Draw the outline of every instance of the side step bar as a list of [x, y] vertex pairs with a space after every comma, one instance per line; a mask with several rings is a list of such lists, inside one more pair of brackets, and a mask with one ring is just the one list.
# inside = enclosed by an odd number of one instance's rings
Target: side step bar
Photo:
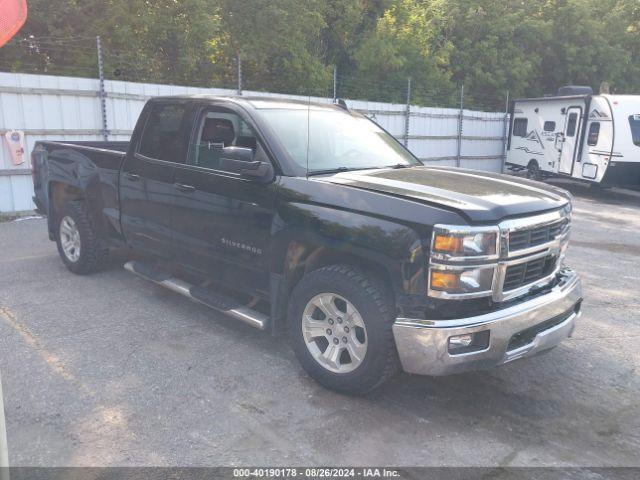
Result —
[[204, 288], [192, 285], [184, 281], [177, 278], [166, 272], [155, 269], [139, 261], [129, 261], [124, 266], [125, 269], [145, 279], [153, 282], [188, 298], [194, 301], [205, 305], [228, 316], [246, 323], [261, 330], [265, 330], [269, 324], [269, 317], [261, 313], [244, 306], [233, 300]]

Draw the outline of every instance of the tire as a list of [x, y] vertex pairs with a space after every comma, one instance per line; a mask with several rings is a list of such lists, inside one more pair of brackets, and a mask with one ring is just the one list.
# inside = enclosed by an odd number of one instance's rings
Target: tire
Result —
[[527, 168], [526, 178], [529, 179], [538, 181], [542, 181], [542, 174], [537, 162], [533, 161], [531, 162], [530, 162]]
[[[400, 368], [392, 330], [395, 309], [392, 301], [382, 283], [353, 267], [345, 265], [331, 265], [314, 271], [304, 276], [293, 290], [288, 310], [288, 323], [290, 340], [294, 351], [304, 370], [320, 384], [332, 390], [348, 394], [363, 394], [373, 390], [392, 377]], [[329, 361], [329, 348], [333, 345], [331, 352], [340, 349], [336, 364]], [[310, 340], [311, 334], [303, 332], [305, 325], [311, 325], [309, 331], [317, 332], [319, 336]], [[326, 305], [327, 294], [332, 300], [328, 309], [316, 308], [316, 304]], [[324, 311], [333, 310], [336, 317], [331, 325], [332, 315], [328, 318]], [[331, 329], [331, 334], [323, 334], [321, 328]], [[350, 355], [355, 351], [354, 360]], [[326, 343], [326, 351], [321, 351]], [[344, 312], [344, 318], [339, 316]]]
[[80, 201], [67, 201], [58, 215], [56, 233], [56, 241], [59, 254], [63, 262], [71, 272], [82, 275], [92, 273], [103, 269], [108, 260], [108, 249], [102, 245], [94, 227], [91, 217], [84, 202]]

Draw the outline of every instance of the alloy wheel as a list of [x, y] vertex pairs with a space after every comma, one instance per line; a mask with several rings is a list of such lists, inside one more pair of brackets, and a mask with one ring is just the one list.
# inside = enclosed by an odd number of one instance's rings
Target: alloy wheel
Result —
[[348, 373], [358, 368], [364, 360], [367, 349], [367, 334], [365, 324], [360, 314], [353, 304], [340, 295], [332, 293], [323, 293], [315, 296], [308, 302], [303, 312], [302, 325], [302, 331], [306, 347], [316, 362], [328, 370], [335, 373]]

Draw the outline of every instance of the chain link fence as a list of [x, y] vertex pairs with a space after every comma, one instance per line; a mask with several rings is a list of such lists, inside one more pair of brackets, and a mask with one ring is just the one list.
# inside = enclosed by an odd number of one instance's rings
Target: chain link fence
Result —
[[[461, 167], [499, 172], [503, 169], [508, 121], [506, 106], [508, 95], [470, 93], [463, 87], [426, 86], [418, 79], [376, 81], [361, 75], [349, 75], [331, 67], [328, 77], [298, 92], [267, 90], [258, 74], [247, 75], [241, 62], [223, 79], [211, 84], [211, 72], [203, 71], [181, 83], [163, 82], [168, 75], [152, 68], [145, 70], [131, 58], [132, 52], [111, 51], [100, 38], [68, 39], [43, 37], [17, 40], [0, 50], [0, 108], [4, 113], [0, 118], [0, 133], [13, 129], [24, 130], [27, 140], [27, 152], [38, 139], [61, 140], [127, 140], [145, 101], [153, 96], [197, 93], [201, 94], [277, 96], [328, 103], [344, 98], [350, 108], [366, 115], [388, 131], [427, 164]], [[0, 211], [23, 210], [30, 202], [29, 168], [11, 165], [5, 147], [0, 149], [0, 192], [11, 190], [12, 194], [0, 195]], [[21, 72], [7, 75], [1, 72]]]

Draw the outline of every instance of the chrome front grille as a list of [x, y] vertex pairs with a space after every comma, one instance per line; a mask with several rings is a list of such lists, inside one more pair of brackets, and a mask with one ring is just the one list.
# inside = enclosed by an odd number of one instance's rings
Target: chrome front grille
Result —
[[551, 280], [560, 267], [569, 238], [570, 226], [570, 212], [562, 210], [527, 218], [504, 221], [500, 224], [501, 236], [503, 243], [502, 256], [507, 258], [499, 263], [498, 295], [494, 295], [494, 299], [501, 300], [507, 300], [526, 293], [532, 288], [546, 284]]
[[569, 225], [568, 217], [550, 224], [535, 227], [530, 229], [518, 230], [510, 233], [509, 238], [509, 251], [514, 252], [519, 250], [523, 250], [538, 246], [553, 241], [564, 233], [567, 229]]
[[521, 263], [507, 266], [506, 268], [503, 286], [503, 291], [510, 291], [537, 281], [553, 273], [555, 269], [558, 260], [556, 256], [551, 255]]

